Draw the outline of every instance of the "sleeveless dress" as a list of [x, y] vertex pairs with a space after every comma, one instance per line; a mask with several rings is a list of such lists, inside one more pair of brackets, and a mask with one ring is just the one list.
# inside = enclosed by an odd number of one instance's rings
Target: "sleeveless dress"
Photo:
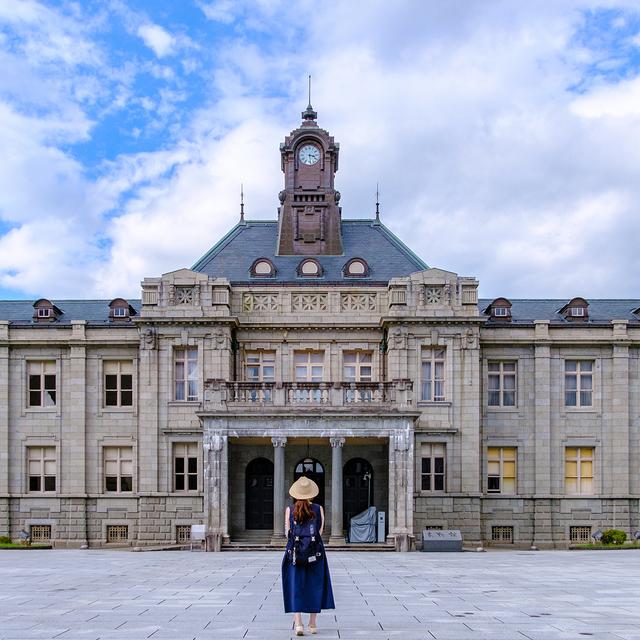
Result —
[[[282, 584], [285, 613], [318, 613], [323, 609], [334, 609], [335, 606], [329, 569], [324, 546], [320, 538], [320, 545], [322, 549], [322, 561], [309, 565], [292, 565], [288, 560], [286, 552], [282, 562]], [[316, 530], [320, 530], [322, 520], [320, 506], [313, 503], [311, 505], [314, 515]], [[290, 530], [293, 526], [293, 510], [291, 506], [290, 511], [289, 524]]]

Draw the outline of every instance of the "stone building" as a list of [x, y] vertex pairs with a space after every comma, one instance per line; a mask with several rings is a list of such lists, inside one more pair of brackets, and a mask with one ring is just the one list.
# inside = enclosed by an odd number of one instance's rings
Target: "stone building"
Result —
[[372, 504], [387, 514], [387, 545], [410, 550], [424, 528], [460, 528], [467, 543], [552, 547], [587, 540], [595, 530], [616, 526], [633, 535], [640, 526], [640, 300], [477, 300], [478, 280], [427, 266], [378, 220], [343, 219], [334, 180], [340, 147], [318, 123], [311, 105], [280, 147], [284, 184], [276, 221], [241, 221], [192, 267], [143, 280], [141, 299], [0, 302], [0, 534], [16, 537], [21, 527], [29, 528], [34, 539], [51, 539], [56, 546], [153, 545], [185, 541], [191, 524], [206, 522], [210, 549], [245, 541], [280, 545], [283, 541], [283, 515], [289, 483], [306, 473], [320, 485], [330, 544], [343, 544], [349, 518]]

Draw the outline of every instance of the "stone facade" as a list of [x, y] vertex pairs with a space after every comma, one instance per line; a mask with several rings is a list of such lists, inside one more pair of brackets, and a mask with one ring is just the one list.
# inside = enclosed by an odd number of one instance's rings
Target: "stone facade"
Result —
[[[597, 529], [617, 527], [632, 535], [640, 528], [640, 321], [637, 301], [585, 301], [477, 301], [478, 280], [427, 267], [376, 220], [340, 222], [332, 175], [304, 188], [296, 176], [296, 145], [324, 144], [328, 170], [337, 170], [337, 146], [326, 132], [316, 129], [313, 110], [282, 148], [285, 185], [281, 213], [292, 241], [280, 256], [276, 223], [242, 222], [194, 267], [143, 280], [141, 301], [68, 301], [0, 304], [0, 534], [16, 538], [23, 527], [59, 546], [162, 545], [184, 541], [186, 527], [205, 522], [212, 551], [241, 540], [282, 545], [287, 489], [298, 473], [313, 468], [322, 487], [328, 541], [343, 544], [349, 515], [371, 504], [387, 514], [387, 542], [400, 550], [414, 548], [424, 527], [460, 528], [466, 543], [553, 547], [588, 538]], [[317, 231], [298, 233], [290, 203], [330, 202], [330, 243], [314, 210], [308, 222]], [[301, 269], [312, 240], [318, 271]]]

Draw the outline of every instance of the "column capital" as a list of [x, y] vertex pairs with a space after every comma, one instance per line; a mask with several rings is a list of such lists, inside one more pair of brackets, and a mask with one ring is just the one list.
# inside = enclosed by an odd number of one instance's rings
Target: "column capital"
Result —
[[285, 447], [287, 443], [287, 437], [281, 436], [275, 436], [271, 438], [271, 440], [273, 447]]
[[329, 439], [332, 448], [341, 447], [345, 444], [345, 438], [343, 437], [330, 437]]

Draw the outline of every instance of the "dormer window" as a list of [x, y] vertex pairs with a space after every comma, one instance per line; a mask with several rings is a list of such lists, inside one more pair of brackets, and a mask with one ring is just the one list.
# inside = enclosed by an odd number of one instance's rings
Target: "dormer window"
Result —
[[129, 321], [131, 316], [136, 315], [136, 311], [131, 307], [127, 301], [121, 298], [116, 298], [109, 303], [109, 321], [124, 322]]
[[32, 317], [35, 323], [55, 321], [63, 312], [58, 308], [48, 299], [40, 299], [34, 303], [34, 313]]
[[323, 272], [322, 268], [318, 261], [314, 259], [306, 259], [299, 264], [297, 269], [297, 273], [299, 277], [318, 277], [322, 276]]
[[263, 278], [268, 278], [275, 277], [276, 273], [275, 267], [271, 261], [266, 258], [260, 258], [255, 261], [251, 267], [250, 272], [251, 277]]
[[569, 321], [583, 321], [587, 320], [589, 315], [588, 310], [589, 303], [583, 298], [577, 297], [574, 298], [558, 311], [564, 316], [564, 318]]
[[492, 320], [504, 322], [510, 322], [512, 317], [511, 312], [512, 304], [507, 298], [496, 298], [484, 311], [485, 314], [490, 316]]
[[343, 273], [344, 277], [352, 277], [361, 278], [368, 277], [370, 272], [368, 264], [363, 259], [355, 258], [348, 261], [345, 265], [343, 269]]

